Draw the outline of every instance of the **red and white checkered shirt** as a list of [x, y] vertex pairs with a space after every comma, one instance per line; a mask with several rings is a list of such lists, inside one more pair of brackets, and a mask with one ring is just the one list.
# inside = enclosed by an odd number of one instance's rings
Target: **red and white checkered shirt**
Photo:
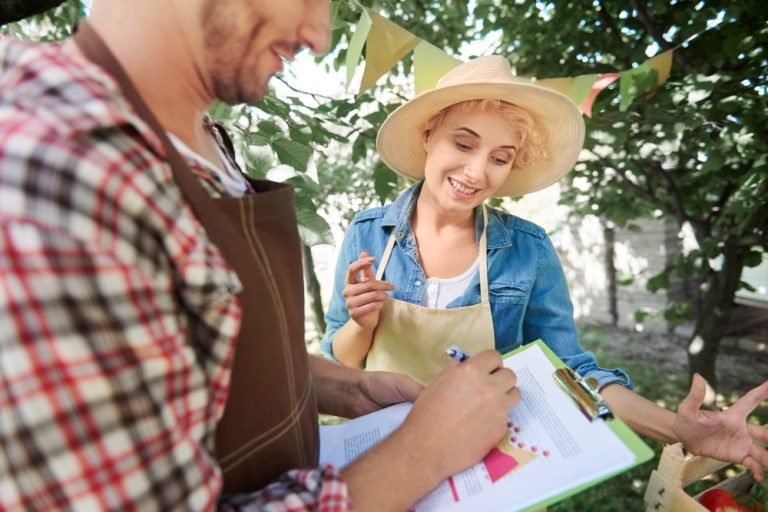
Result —
[[[94, 65], [67, 57], [57, 45], [38, 45], [0, 39], [0, 448], [0, 510], [126, 510], [215, 509], [221, 489], [221, 475], [213, 454], [214, 430], [227, 398], [234, 342], [240, 325], [241, 310], [235, 296], [242, 285], [206, 235], [159, 156], [164, 152], [158, 138], [134, 113], [111, 78]], [[272, 485], [251, 495], [226, 498], [218, 506], [256, 510], [345, 510], [351, 508], [344, 482], [334, 467], [288, 472]], [[211, 194], [225, 192], [212, 174], [194, 160], [189, 163]], [[202, 328], [209, 335], [204, 346], [193, 345], [186, 333]]]

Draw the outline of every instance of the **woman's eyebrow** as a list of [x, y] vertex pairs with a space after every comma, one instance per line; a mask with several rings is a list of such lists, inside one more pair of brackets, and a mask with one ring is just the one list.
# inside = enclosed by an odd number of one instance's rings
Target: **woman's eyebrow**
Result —
[[[461, 131], [462, 131], [466, 132], [475, 137], [479, 139], [481, 139], [481, 137], [478, 133], [471, 129], [467, 127], [461, 127], [454, 129], [454, 132]], [[505, 149], [512, 149], [517, 150], [517, 147], [514, 145], [503, 145], [498, 147]]]

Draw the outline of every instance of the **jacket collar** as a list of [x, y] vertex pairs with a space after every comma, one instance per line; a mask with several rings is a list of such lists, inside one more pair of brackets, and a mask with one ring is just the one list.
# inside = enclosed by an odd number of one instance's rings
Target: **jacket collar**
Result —
[[[411, 240], [412, 236], [411, 218], [420, 192], [423, 185], [423, 179], [405, 190], [390, 206], [382, 218], [381, 228], [394, 228], [397, 242], [402, 243], [406, 240]], [[488, 222], [487, 243], [488, 249], [496, 249], [511, 246], [512, 242], [507, 226], [497, 210], [488, 207]], [[483, 224], [482, 207], [478, 206], [475, 210], [476, 238], [479, 242]]]

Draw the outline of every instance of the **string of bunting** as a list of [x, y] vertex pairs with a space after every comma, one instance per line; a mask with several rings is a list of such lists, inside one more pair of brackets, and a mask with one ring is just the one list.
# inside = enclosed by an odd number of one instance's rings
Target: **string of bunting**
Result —
[[[399, 61], [413, 50], [415, 92], [418, 94], [435, 86], [440, 77], [463, 61], [454, 57], [375, 12], [363, 9], [346, 53], [347, 89], [351, 83], [365, 45], [365, 66], [358, 92], [358, 97], [370, 88]], [[665, 83], [670, 75], [674, 51], [717, 25], [714, 25], [690, 37], [676, 47], [650, 58], [638, 66], [628, 70], [597, 74], [550, 78], [535, 80], [537, 84], [551, 88], [569, 97], [587, 117], [592, 117], [592, 107], [599, 94], [612, 83], [619, 79], [620, 111], [625, 112], [637, 97], [648, 93]]]

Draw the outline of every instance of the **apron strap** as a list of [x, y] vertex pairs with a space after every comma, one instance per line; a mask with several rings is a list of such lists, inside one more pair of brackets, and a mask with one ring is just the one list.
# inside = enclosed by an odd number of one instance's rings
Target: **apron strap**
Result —
[[487, 208], [485, 204], [482, 205], [483, 221], [483, 228], [479, 243], [479, 271], [481, 294], [481, 302], [489, 302], [489, 289], [488, 278], [487, 255], [487, 225], [488, 221], [487, 212]]
[[[489, 302], [488, 272], [487, 263], [487, 225], [488, 221], [486, 204], [482, 206], [483, 220], [483, 228], [480, 239], [478, 248], [479, 258], [479, 271], [481, 294], [481, 302]], [[381, 280], [391, 255], [396, 240], [395, 235], [394, 227], [389, 238], [380, 262], [376, 275], [376, 280]]]
[[207, 194], [195, 177], [184, 160], [170, 141], [166, 132], [148, 107], [116, 58], [106, 45], [100, 36], [86, 20], [81, 20], [77, 26], [73, 39], [87, 59], [103, 68], [119, 85], [122, 92], [137, 114], [152, 130], [162, 143], [166, 154], [166, 160], [170, 166], [174, 177], [194, 207], [197, 201], [206, 198]]

